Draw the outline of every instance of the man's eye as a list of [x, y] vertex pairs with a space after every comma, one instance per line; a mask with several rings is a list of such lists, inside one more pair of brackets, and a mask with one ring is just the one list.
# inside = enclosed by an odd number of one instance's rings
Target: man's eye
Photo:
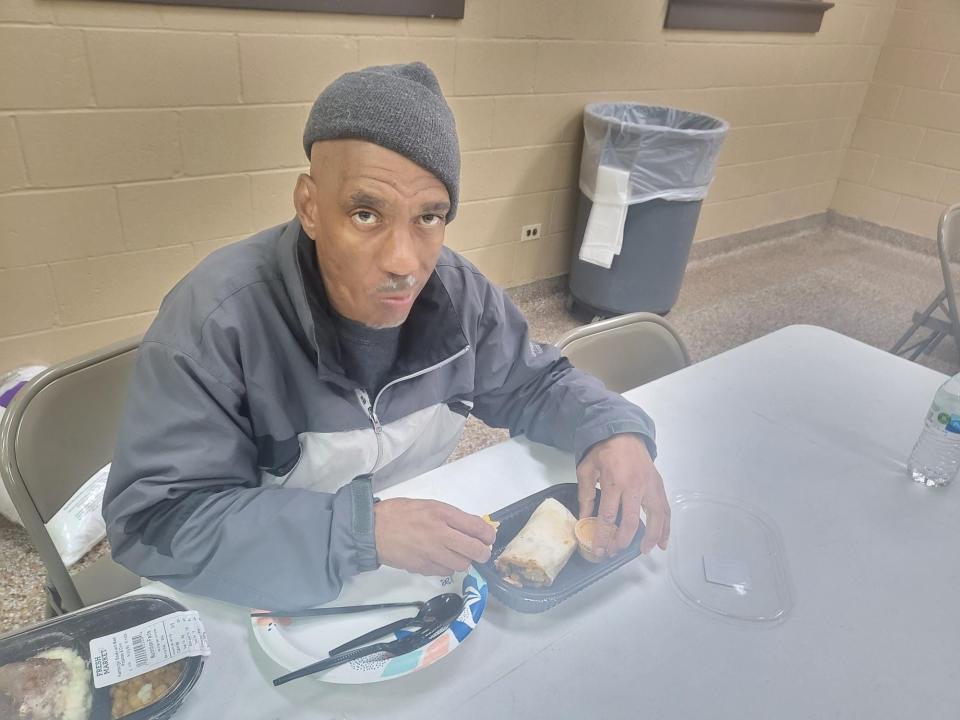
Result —
[[365, 224], [367, 225], [374, 224], [376, 220], [376, 216], [372, 212], [364, 210], [361, 210], [354, 213], [353, 217], [361, 224]]
[[445, 217], [435, 214], [426, 214], [421, 217], [423, 224], [430, 226], [434, 226], [442, 223]]

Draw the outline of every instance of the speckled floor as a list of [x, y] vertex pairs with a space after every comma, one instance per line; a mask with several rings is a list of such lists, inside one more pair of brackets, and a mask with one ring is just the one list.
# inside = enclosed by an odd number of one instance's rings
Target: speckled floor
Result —
[[[694, 261], [689, 265], [680, 299], [668, 317], [685, 340], [695, 362], [787, 325], [801, 323], [825, 326], [883, 349], [889, 349], [907, 326], [913, 310], [927, 304], [937, 290], [939, 271], [935, 258], [857, 236], [832, 226], [746, 247], [725, 254]], [[0, 517], [0, 633], [43, 619], [42, 567], [23, 531]], [[562, 279], [510, 291], [530, 323], [533, 338], [553, 342], [580, 323], [564, 310], [565, 293]], [[451, 460], [505, 439], [507, 432], [487, 428], [471, 418], [462, 441]], [[956, 373], [960, 364], [953, 343], [944, 341], [934, 355], [920, 361], [944, 373]]]

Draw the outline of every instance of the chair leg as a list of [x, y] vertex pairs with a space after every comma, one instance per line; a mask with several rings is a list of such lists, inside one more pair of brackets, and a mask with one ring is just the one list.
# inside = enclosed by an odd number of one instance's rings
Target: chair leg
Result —
[[914, 322], [901, 338], [893, 345], [890, 351], [893, 354], [900, 355], [902, 350], [905, 354], [903, 347], [906, 343], [921, 326], [920, 322]]
[[891, 349], [891, 353], [899, 355], [908, 353], [910, 348], [903, 350], [904, 346], [913, 335], [923, 324], [946, 298], [946, 291], [942, 291], [930, 305], [918, 316], [915, 315], [913, 323], [903, 336], [897, 342]]
[[44, 582], [44, 591], [46, 599], [44, 610], [45, 619], [49, 619], [65, 614], [59, 599], [59, 595], [53, 587]]
[[931, 339], [930, 343], [925, 351], [928, 354], [932, 354], [936, 348], [940, 343], [947, 335], [943, 333], [935, 333], [935, 339]]
[[942, 310], [949, 320], [951, 330], [950, 335], [952, 336], [958, 355], [958, 361], [960, 361], [960, 317], [957, 316], [958, 310], [956, 301], [948, 297], [946, 302], [947, 307]]
[[926, 337], [908, 346], [901, 349], [898, 354], [903, 357], [907, 357], [911, 352], [916, 351], [915, 357], [923, 352], [932, 340], [938, 331], [933, 331]]
[[[929, 353], [942, 337], [942, 333], [935, 331], [923, 341], [911, 347], [914, 350], [908, 358], [912, 361], [916, 361], [923, 353]], [[906, 356], [910, 349], [904, 351], [904, 356]]]

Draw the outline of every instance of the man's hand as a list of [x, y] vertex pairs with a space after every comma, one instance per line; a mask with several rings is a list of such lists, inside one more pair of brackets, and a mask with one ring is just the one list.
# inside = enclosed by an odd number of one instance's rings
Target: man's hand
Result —
[[[601, 497], [598, 515], [600, 522], [594, 539], [594, 551], [600, 556], [611, 555], [629, 546], [638, 530], [642, 509], [646, 517], [646, 529], [640, 551], [647, 554], [656, 544], [665, 551], [670, 533], [670, 509], [661, 477], [655, 467], [643, 439], [631, 434], [619, 434], [598, 443], [589, 450], [577, 467], [580, 518], [591, 516], [594, 510], [596, 481], [600, 483]], [[622, 504], [622, 514], [619, 529], [616, 524], [616, 516]]]
[[468, 514], [450, 505], [437, 501], [400, 498], [380, 501], [374, 505], [374, 525], [376, 549], [380, 563], [428, 576], [444, 576], [466, 570], [472, 562], [483, 563], [489, 560], [497, 532], [480, 517]]

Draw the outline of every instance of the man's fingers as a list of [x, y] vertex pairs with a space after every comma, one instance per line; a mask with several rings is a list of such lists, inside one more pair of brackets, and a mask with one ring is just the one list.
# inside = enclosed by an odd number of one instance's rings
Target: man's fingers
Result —
[[491, 547], [474, 537], [471, 537], [453, 528], [449, 528], [449, 533], [446, 539], [446, 543], [448, 548], [458, 555], [462, 556], [473, 562], [480, 563], [485, 563], [490, 559], [491, 551]]
[[616, 524], [616, 519], [621, 500], [621, 491], [615, 487], [601, 488], [601, 497], [598, 515], [599, 521], [594, 539], [593, 548], [595, 553], [602, 558], [607, 554], [608, 549], [616, 550], [612, 543], [617, 529]]
[[635, 491], [627, 491], [622, 497], [622, 513], [620, 525], [615, 537], [615, 546], [617, 550], [622, 550], [628, 547], [632, 541], [639, 527], [641, 516], [641, 495]]
[[577, 467], [578, 485], [579, 518], [589, 517], [593, 515], [596, 495], [596, 491], [597, 473], [592, 467], [588, 468], [583, 465]]
[[452, 575], [456, 573], [453, 569], [447, 568], [432, 562], [426, 562], [419, 570], [418, 574], [430, 577], [436, 576], [440, 577], [444, 577]]
[[646, 515], [646, 531], [641, 546], [641, 553], [646, 554], [650, 552], [661, 540], [669, 511], [666, 505], [658, 499], [649, 505], [645, 505], [644, 508]]
[[470, 565], [470, 560], [466, 557], [448, 548], [440, 546], [436, 546], [430, 549], [428, 557], [428, 562], [450, 571], [443, 574], [452, 574], [452, 572], [462, 572], [467, 570]]
[[658, 545], [663, 550], [667, 549], [670, 533], [670, 526], [671, 516], [669, 504], [666, 500], [663, 501], [667, 503], [666, 507], [667, 511], [665, 517], [664, 525]]
[[446, 518], [447, 524], [453, 529], [478, 540], [483, 544], [489, 546], [493, 544], [496, 538], [496, 529], [486, 522], [481, 517], [466, 513], [452, 506], [448, 506], [449, 508]]

